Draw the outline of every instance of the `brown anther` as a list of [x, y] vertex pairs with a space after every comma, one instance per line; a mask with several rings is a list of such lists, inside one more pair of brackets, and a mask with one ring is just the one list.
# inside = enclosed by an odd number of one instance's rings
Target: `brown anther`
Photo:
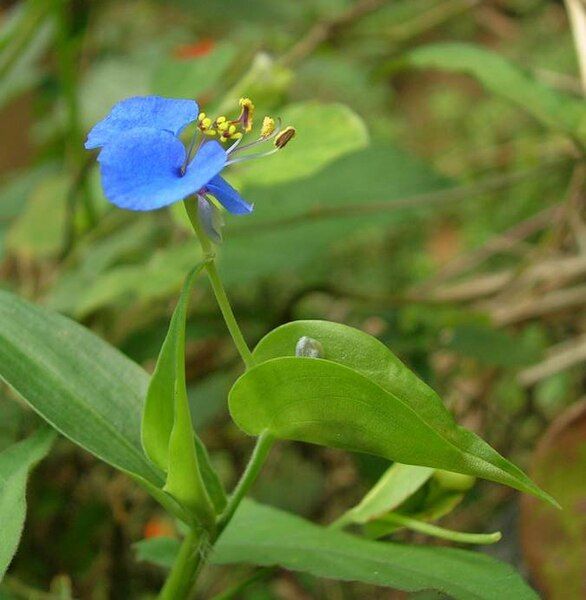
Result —
[[296, 132], [295, 128], [291, 126], [288, 126], [281, 132], [275, 137], [274, 144], [276, 148], [281, 149], [287, 145], [291, 139], [295, 136]]

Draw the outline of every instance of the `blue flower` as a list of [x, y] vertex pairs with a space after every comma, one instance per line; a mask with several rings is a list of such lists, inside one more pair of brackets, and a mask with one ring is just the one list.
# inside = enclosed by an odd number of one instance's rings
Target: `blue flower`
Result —
[[[220, 174], [228, 162], [230, 149], [226, 150], [220, 143], [210, 138], [211, 120], [201, 117], [197, 103], [191, 100], [173, 99], [150, 96], [129, 98], [115, 105], [108, 116], [90, 131], [85, 145], [87, 149], [101, 148], [98, 158], [104, 192], [107, 198], [118, 207], [138, 211], [154, 210], [174, 203], [193, 195], [209, 201], [208, 195], [214, 196], [225, 209], [234, 214], [248, 214], [253, 209]], [[196, 120], [202, 137], [194, 156], [190, 157], [192, 146], [188, 151], [177, 136], [186, 127]], [[229, 121], [227, 127], [226, 136], [219, 136], [222, 141], [240, 140], [242, 133], [236, 131], [236, 121]]]
[[[192, 100], [149, 96], [129, 98], [116, 104], [108, 115], [91, 130], [85, 144], [86, 149], [100, 149], [98, 159], [105, 196], [118, 207], [138, 211], [147, 211], [161, 208], [192, 196], [196, 199], [200, 221], [208, 236], [216, 242], [221, 241], [221, 213], [217, 203], [230, 213], [239, 215], [251, 213], [252, 208], [220, 174], [226, 166], [279, 151], [296, 135], [293, 127], [279, 128], [271, 117], [264, 117], [259, 137], [254, 141], [240, 145], [244, 136], [251, 131], [253, 125], [254, 105], [249, 98], [242, 98], [239, 103], [241, 111], [239, 117], [231, 120], [223, 116], [212, 119], [199, 111], [198, 104]], [[195, 134], [187, 150], [178, 136], [191, 123], [196, 123]], [[271, 150], [254, 154], [238, 154], [273, 139], [274, 146]]]

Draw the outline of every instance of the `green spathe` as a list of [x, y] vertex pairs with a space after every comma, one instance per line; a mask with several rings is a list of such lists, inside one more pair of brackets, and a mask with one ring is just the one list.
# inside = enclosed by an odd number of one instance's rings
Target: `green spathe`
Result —
[[142, 442], [146, 453], [167, 475], [164, 490], [211, 528], [215, 522], [215, 510], [222, 510], [225, 500], [221, 485], [209, 463], [205, 449], [194, 432], [188, 402], [185, 378], [185, 330], [189, 297], [194, 281], [204, 266], [202, 262], [188, 274], [176, 307], [149, 386], [142, 419]]

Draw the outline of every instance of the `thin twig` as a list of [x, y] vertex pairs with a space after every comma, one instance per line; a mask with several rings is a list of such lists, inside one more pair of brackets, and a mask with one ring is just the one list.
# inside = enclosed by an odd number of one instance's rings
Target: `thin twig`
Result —
[[432, 290], [418, 290], [408, 295], [417, 300], [423, 299], [444, 302], [463, 302], [477, 300], [489, 297], [501, 291], [514, 281], [530, 289], [539, 284], [543, 288], [548, 291], [562, 287], [568, 283], [586, 275], [586, 256], [564, 256], [537, 263], [528, 267], [520, 273], [515, 269], [511, 269], [480, 275], [455, 284], [438, 287]]
[[362, 17], [373, 12], [387, 4], [388, 0], [359, 0], [357, 3], [339, 15], [329, 20], [320, 22], [314, 25], [305, 36], [300, 39], [281, 59], [281, 64], [290, 66], [298, 62], [310, 54], [319, 46], [334, 35], [339, 29], [352, 24]]
[[580, 76], [583, 94], [586, 95], [586, 3], [582, 0], [565, 0], [566, 7], [570, 23], [580, 71]]
[[565, 289], [556, 290], [538, 297], [525, 298], [517, 302], [501, 303], [493, 307], [485, 307], [491, 315], [494, 323], [498, 326], [507, 325], [550, 314], [586, 306], [586, 285], [580, 285]]
[[552, 347], [548, 350], [548, 356], [542, 361], [520, 371], [517, 377], [519, 384], [525, 387], [529, 387], [544, 379], [582, 363], [586, 364], [586, 334], [562, 343]]
[[452, 260], [437, 273], [417, 288], [418, 293], [435, 287], [440, 283], [472, 269], [478, 266], [493, 255], [508, 251], [528, 237], [536, 233], [550, 224], [557, 217], [564, 204], [559, 203], [544, 210], [520, 223], [516, 224], [505, 232], [490, 239], [484, 244], [475, 250], [466, 252]]

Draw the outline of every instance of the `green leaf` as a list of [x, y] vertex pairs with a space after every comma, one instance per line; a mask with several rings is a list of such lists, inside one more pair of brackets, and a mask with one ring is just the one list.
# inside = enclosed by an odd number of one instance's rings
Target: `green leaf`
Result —
[[12, 446], [0, 453], [0, 523], [2, 523], [0, 537], [0, 580], [2, 579], [17, 549], [23, 529], [26, 513], [26, 488], [28, 473], [48, 452], [55, 438], [55, 432], [45, 427], [28, 438]]
[[[461, 502], [465, 495], [462, 489], [456, 490], [443, 487], [437, 480], [438, 473], [455, 477], [465, 478], [474, 482], [474, 478], [469, 476], [445, 471], [435, 470], [431, 480], [421, 491], [410, 498], [400, 506], [393, 509], [399, 514], [416, 520], [420, 522], [436, 521], [454, 510]], [[399, 524], [395, 521], [386, 519], [388, 514], [364, 524], [364, 531], [367, 536], [373, 538], [378, 538], [386, 536], [406, 525]]]
[[173, 565], [178, 554], [181, 544], [179, 540], [175, 538], [165, 537], [156, 537], [142, 540], [134, 544], [133, 547], [136, 553], [136, 560], [139, 561], [149, 562], [165, 569], [170, 570]]
[[[399, 359], [377, 339], [351, 327], [323, 321], [297, 321], [278, 328], [261, 340], [253, 354], [258, 364], [239, 378], [230, 392], [229, 405], [233, 419], [247, 434], [258, 435], [265, 429], [278, 438], [295, 440], [378, 455], [393, 461], [448, 470], [489, 479], [535, 495], [556, 505], [555, 501], [538, 487], [519, 469], [505, 459], [475, 434], [457, 425], [437, 394], [403, 365]], [[324, 349], [323, 359], [294, 358], [296, 342], [304, 335], [319, 341]]]
[[343, 104], [302, 103], [286, 107], [279, 115], [284, 125], [293, 125], [297, 131], [295, 138], [288, 144], [284, 150], [262, 161], [252, 161], [241, 168], [238, 174], [241, 182], [256, 185], [269, 185], [312, 175], [339, 157], [366, 146], [368, 141], [367, 130], [361, 118]]
[[156, 68], [152, 77], [151, 90], [154, 94], [170, 97], [177, 97], [200, 98], [216, 88], [225, 76], [225, 72], [232, 62], [237, 54], [237, 49], [231, 43], [223, 43], [218, 45], [206, 55], [187, 59], [183, 58], [165, 57]]
[[560, 130], [571, 136], [576, 136], [586, 117], [586, 108], [583, 101], [555, 90], [534, 79], [531, 75], [496, 53], [473, 45], [461, 43], [444, 43], [420, 47], [406, 54], [395, 66], [410, 66], [420, 68], [433, 68], [467, 73], [475, 78], [491, 92], [510, 101], [529, 113], [544, 125]]
[[351, 522], [363, 524], [396, 508], [428, 481], [434, 472], [432, 468], [395, 463], [385, 472], [379, 480], [364, 497], [360, 503], [345, 513], [338, 522], [343, 524]]
[[347, 581], [356, 581], [413, 592], [421, 590], [435, 589], [456, 599], [473, 600], [536, 599], [537, 596], [512, 567], [483, 554], [453, 548], [421, 547], [364, 540], [343, 532], [323, 528], [290, 514], [245, 499], [232, 521], [218, 541], [211, 558], [214, 564], [246, 563], [261, 566], [279, 566], [290, 570], [310, 573], [314, 576]]
[[[331, 257], [337, 248], [362, 235], [367, 231], [371, 234], [430, 218], [448, 207], [444, 201], [418, 203], [417, 198], [445, 188], [448, 181], [435, 173], [423, 162], [409, 155], [392, 145], [379, 143], [361, 151], [344, 156], [312, 176], [303, 180], [303, 186], [294, 181], [268, 187], [246, 186], [245, 197], [255, 204], [254, 219], [249, 222], [242, 220], [227, 220], [225, 238], [230, 241], [219, 249], [221, 274], [225, 283], [249, 283], [253, 280], [273, 276], [283, 277], [304, 275], [305, 279], [319, 277], [321, 282], [331, 276]], [[298, 140], [294, 139], [284, 152], [290, 152]], [[268, 164], [277, 157], [270, 157], [261, 162]]]
[[65, 436], [113, 466], [145, 480], [158, 488], [164, 483], [161, 474], [144, 456], [140, 440], [140, 420], [148, 383], [148, 374], [118, 351], [78, 324], [64, 317], [33, 305], [8, 292], [0, 291], [0, 377], [16, 390], [42, 417]]
[[[206, 488], [203, 473], [207, 474], [208, 481], [212, 480], [216, 491], [221, 490], [221, 486], [209, 463], [205, 449], [195, 434], [192, 424], [188, 401], [185, 377], [185, 331], [189, 296], [195, 279], [204, 267], [202, 262], [190, 272], [186, 279], [157, 362], [148, 390], [142, 420], [142, 443], [146, 454], [160, 468], [168, 474], [164, 489], [182, 505], [187, 507], [203, 521], [209, 524], [215, 522], [215, 512]], [[225, 501], [222, 493], [220, 502]]]
[[476, 325], [462, 325], [454, 328], [449, 334], [445, 343], [446, 348], [468, 358], [473, 358], [484, 364], [509, 368], [513, 368], [536, 363], [542, 358], [541, 353], [530, 340], [519, 336], [514, 336], [502, 331]]
[[498, 542], [502, 538], [502, 534], [498, 532], [484, 534], [482, 533], [471, 533], [455, 531], [427, 523], [409, 516], [398, 513], [390, 512], [380, 519], [381, 522], [389, 524], [393, 526], [405, 527], [412, 530], [426, 535], [459, 543], [476, 544], [492, 544]]
[[[66, 231], [67, 211], [67, 192], [70, 182], [62, 175], [53, 175], [40, 183], [28, 200], [24, 212], [14, 221], [7, 234], [6, 241], [6, 246], [9, 251], [26, 259], [48, 259], [55, 258], [62, 249]], [[51, 214], [51, 219], [47, 219], [47, 214]]]

